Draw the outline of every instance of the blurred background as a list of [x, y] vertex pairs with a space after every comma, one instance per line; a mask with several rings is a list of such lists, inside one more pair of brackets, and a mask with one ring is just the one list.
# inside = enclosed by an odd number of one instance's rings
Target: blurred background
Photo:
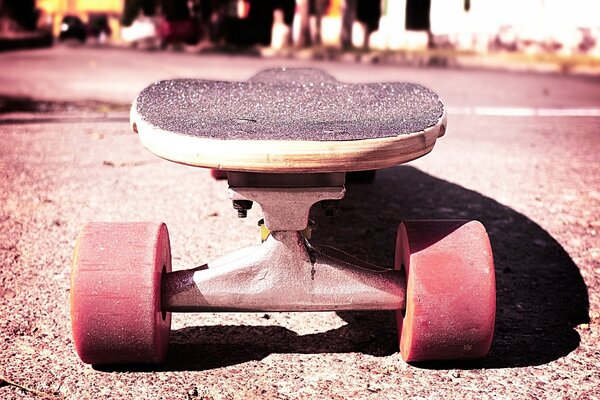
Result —
[[[597, 394], [600, 333], [600, 13], [599, 0], [97, 0], [0, 0], [0, 165], [0, 316], [0, 370], [0, 398], [167, 398], [171, 399], [304, 398], [417, 398], [446, 399], [548, 398], [587, 399]], [[265, 68], [284, 66], [322, 69], [343, 83], [413, 81], [433, 89], [444, 100], [449, 120], [447, 134], [438, 141], [432, 154], [400, 167], [380, 170], [371, 184], [356, 185], [349, 190], [336, 218], [327, 218], [318, 208], [313, 242], [332, 245], [375, 264], [393, 266], [396, 233], [400, 219], [479, 219], [490, 234], [496, 266], [497, 300], [496, 332], [491, 353], [482, 363], [415, 368], [400, 361], [395, 313], [348, 312], [342, 313], [175, 314], [169, 359], [162, 369], [111, 373], [92, 370], [79, 361], [71, 340], [69, 305], [70, 268], [75, 238], [88, 221], [164, 221], [169, 225], [174, 270], [203, 264], [241, 247], [257, 244], [260, 207], [254, 206], [246, 220], [239, 220], [226, 194], [227, 182], [211, 179], [210, 172], [163, 161], [144, 149], [129, 127], [129, 109], [138, 92], [159, 79], [186, 78], [244, 81]]]
[[594, 0], [507, 0], [503, 2], [488, 0], [171, 0], [0, 0], [0, 50], [51, 45], [57, 42], [92, 43], [97, 45], [197, 51], [239, 51], [270, 55], [274, 54], [311, 56], [330, 59], [348, 54], [363, 56], [368, 53], [374, 60], [418, 58], [419, 62], [438, 64], [451, 62], [453, 56], [505, 56], [516, 60], [549, 61], [562, 62], [567, 69], [576, 65], [598, 66], [600, 54], [600, 3]]

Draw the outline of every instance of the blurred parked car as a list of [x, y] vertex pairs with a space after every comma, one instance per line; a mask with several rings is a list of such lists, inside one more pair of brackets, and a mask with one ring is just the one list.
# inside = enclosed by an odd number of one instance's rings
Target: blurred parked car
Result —
[[75, 39], [82, 43], [86, 42], [87, 36], [87, 29], [85, 25], [80, 18], [70, 15], [66, 15], [62, 20], [60, 28], [59, 40], [62, 41], [69, 39]]
[[198, 43], [200, 39], [199, 30], [198, 32], [197, 24], [191, 19], [177, 20], [172, 20], [162, 19], [158, 25], [158, 34], [161, 41], [161, 47], [165, 47], [169, 44], [184, 43], [193, 45]]
[[123, 26], [121, 29], [121, 38], [124, 42], [129, 43], [133, 46], [136, 47], [140, 45], [156, 46], [158, 40], [156, 26], [152, 19], [145, 17], [140, 17], [134, 21], [130, 26]]
[[101, 42], [103, 42], [112, 35], [112, 30], [109, 25], [108, 18], [107, 14], [90, 14], [87, 29], [89, 36], [97, 38]]

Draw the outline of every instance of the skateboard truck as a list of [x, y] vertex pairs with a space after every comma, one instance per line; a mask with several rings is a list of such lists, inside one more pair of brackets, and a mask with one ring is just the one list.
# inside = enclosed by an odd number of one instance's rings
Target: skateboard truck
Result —
[[320, 201], [337, 201], [344, 196], [344, 174], [293, 174], [229, 173], [229, 195], [233, 200], [256, 201], [261, 205], [270, 234], [261, 245], [242, 249], [222, 258], [190, 270], [171, 272], [170, 247], [166, 225], [153, 223], [91, 223], [84, 228], [77, 241], [72, 276], [71, 302], [73, 331], [78, 354], [84, 362], [95, 364], [120, 363], [158, 363], [165, 362], [169, 336], [171, 312], [237, 311], [246, 312], [373, 310], [396, 310], [400, 348], [406, 362], [479, 358], [486, 355], [491, 345], [495, 313], [495, 282], [491, 249], [485, 229], [478, 221], [405, 221], [399, 225], [394, 269], [378, 267], [331, 247], [311, 245], [302, 232], [309, 223], [308, 217], [311, 206]]
[[341, 199], [346, 191], [343, 185], [344, 173], [282, 175], [251, 173], [229, 173], [229, 196], [235, 201], [254, 201], [260, 204], [264, 214], [264, 223], [271, 233], [264, 243], [258, 246], [244, 249], [197, 269], [168, 273], [163, 277], [162, 304], [166, 311], [298, 311], [367, 310], [396, 310], [404, 308], [405, 280], [403, 272], [378, 267], [357, 259], [340, 251], [327, 247], [313, 247], [301, 232], [310, 224], [308, 219], [310, 208], [319, 201]]

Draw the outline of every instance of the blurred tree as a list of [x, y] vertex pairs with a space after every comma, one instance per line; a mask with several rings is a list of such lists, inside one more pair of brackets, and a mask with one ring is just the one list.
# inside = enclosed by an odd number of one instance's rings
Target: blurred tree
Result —
[[161, 3], [161, 7], [162, 13], [167, 20], [172, 21], [178, 21], [185, 20], [190, 18], [190, 11], [188, 7], [188, 0], [163, 0]]
[[254, 35], [252, 42], [267, 46], [271, 44], [271, 32], [274, 19], [273, 14], [275, 3], [273, 0], [250, 0], [250, 8], [248, 17], [249, 21], [249, 28], [248, 35]]
[[125, 0], [123, 12], [120, 19], [121, 25], [126, 26], [131, 26], [134, 21], [138, 16], [140, 11], [142, 8], [143, 0]]
[[342, 48], [347, 49], [352, 48], [352, 31], [354, 22], [358, 21], [365, 27], [365, 33], [362, 47], [366, 49], [368, 46], [369, 37], [372, 32], [378, 29], [381, 16], [381, 2], [370, 0], [346, 0], [343, 11], [341, 38]]
[[310, 5], [309, 0], [298, 0], [298, 9], [300, 21], [300, 31], [297, 43], [298, 47], [305, 47], [309, 46], [311, 41], [310, 34], [310, 26], [309, 22], [310, 12]]
[[142, 10], [144, 15], [148, 16], [152, 16], [156, 14], [157, 4], [157, 0], [142, 0]]
[[352, 46], [352, 30], [353, 24], [356, 18], [357, 0], [344, 0], [343, 11], [341, 37], [341, 44], [343, 49], [350, 49]]
[[[124, 26], [130, 26], [134, 21], [141, 13], [146, 16], [152, 16], [156, 15], [157, 8], [159, 0], [125, 0], [123, 12], [121, 16], [121, 24]], [[171, 3], [170, 1], [166, 0], [165, 1], [161, 1], [161, 3]]]
[[407, 30], [422, 31], [426, 31], [428, 42], [428, 48], [434, 48], [435, 44], [431, 28], [430, 18], [431, 0], [406, 0], [406, 17], [405, 26]]
[[321, 45], [321, 30], [322, 24], [321, 24], [323, 16], [325, 15], [327, 10], [330, 5], [330, 0], [312, 0], [310, 5], [311, 7], [310, 14], [315, 16], [316, 21], [316, 25], [315, 40], [317, 45]]
[[35, 0], [5, 0], [0, 2], [0, 17], [10, 20], [17, 24], [21, 29], [28, 30], [36, 30], [37, 20], [39, 16], [39, 12], [35, 7]]
[[407, 30], [426, 31], [430, 31], [430, 16], [431, 0], [406, 0], [406, 17], [405, 26]]
[[356, 18], [365, 28], [365, 33], [362, 47], [366, 50], [368, 47], [370, 34], [379, 28], [379, 21], [381, 17], [381, 1], [363, 0], [358, 0], [356, 4]]
[[298, 47], [307, 47], [313, 44], [310, 23], [310, 17], [315, 15], [315, 30], [314, 34], [315, 40], [315, 44], [320, 45], [321, 43], [321, 22], [330, 4], [330, 0], [299, 0], [298, 5], [300, 17], [300, 35], [297, 43]]

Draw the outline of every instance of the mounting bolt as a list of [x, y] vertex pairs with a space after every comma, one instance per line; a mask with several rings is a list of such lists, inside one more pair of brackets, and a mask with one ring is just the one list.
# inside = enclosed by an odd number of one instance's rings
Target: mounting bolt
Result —
[[246, 218], [247, 216], [247, 211], [251, 209], [253, 204], [253, 202], [249, 200], [233, 200], [233, 208], [238, 211], [237, 212], [238, 214], [238, 218]]
[[340, 204], [340, 200], [324, 200], [320, 202], [321, 206], [325, 211], [325, 215], [329, 217], [331, 217], [335, 216], [335, 211], [339, 208]]

